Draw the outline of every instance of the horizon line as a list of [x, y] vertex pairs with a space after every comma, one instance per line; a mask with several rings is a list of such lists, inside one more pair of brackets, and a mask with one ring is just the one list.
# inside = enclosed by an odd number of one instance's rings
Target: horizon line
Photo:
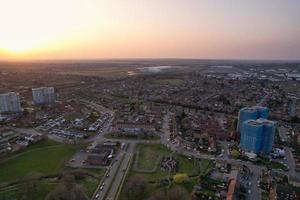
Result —
[[1, 59], [0, 57], [0, 62], [76, 62], [81, 61], [79, 62], [90, 61], [134, 61], [151, 60], [155, 61], [163, 60], [167, 61], [168, 60], [180, 60], [184, 61], [184, 60], [205, 61], [249, 61], [270, 62], [300, 62], [300, 58], [296, 59], [283, 59], [273, 58], [269, 59], [253, 58], [197, 58], [193, 57], [189, 58], [171, 57], [156, 57], [158, 58], [152, 57], [137, 58], [131, 57], [127, 57], [129, 58], [62, 58], [54, 59], [56, 58], [50, 59], [28, 59], [24, 58], [20, 59], [16, 58], [6, 59]]

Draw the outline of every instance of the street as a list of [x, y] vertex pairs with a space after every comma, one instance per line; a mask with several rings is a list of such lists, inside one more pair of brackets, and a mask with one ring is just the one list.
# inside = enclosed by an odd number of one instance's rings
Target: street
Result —
[[129, 145], [127, 150], [121, 150], [117, 157], [113, 160], [111, 165], [108, 167], [107, 171], [95, 193], [93, 199], [97, 200], [98, 199], [102, 200], [103, 199], [111, 200], [115, 199], [118, 194], [118, 192], [121, 188], [123, 180], [126, 176], [128, 166], [129, 168], [130, 161], [132, 157], [134, 148], [134, 145], [128, 144]]

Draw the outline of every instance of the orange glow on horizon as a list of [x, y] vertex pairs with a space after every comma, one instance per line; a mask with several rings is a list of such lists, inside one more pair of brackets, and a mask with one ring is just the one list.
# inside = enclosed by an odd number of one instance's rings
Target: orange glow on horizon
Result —
[[288, 0], [284, 1], [278, 0], [273, 0], [272, 6], [267, 2], [256, 0], [249, 2], [241, 2], [237, 0], [227, 0], [219, 2], [213, 2], [209, 0], [190, 0], [186, 1], [176, 0], [149, 1], [145, 0], [128, 0], [124, 1], [114, 0], [16, 0], [0, 0], [0, 59], [6, 58], [19, 59], [66, 59], [118, 58], [198, 58], [299, 58], [300, 52], [300, 25], [298, 20], [300, 16], [297, 8], [299, 1]]

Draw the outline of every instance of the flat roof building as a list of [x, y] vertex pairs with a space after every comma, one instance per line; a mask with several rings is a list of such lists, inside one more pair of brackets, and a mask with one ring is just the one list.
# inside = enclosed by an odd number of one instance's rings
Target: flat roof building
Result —
[[258, 154], [259, 153], [269, 154], [272, 150], [273, 144], [274, 144], [275, 132], [275, 122], [265, 119], [259, 118], [261, 119], [253, 120], [248, 120], [244, 122], [243, 123], [242, 127], [240, 144], [240, 148], [247, 152], [250, 152]]
[[269, 109], [266, 107], [258, 106], [255, 106], [251, 107], [247, 107], [240, 109], [238, 119], [237, 131], [240, 133], [241, 133], [242, 126], [243, 122], [247, 121], [248, 120], [255, 120], [259, 118], [267, 119], [269, 114]]
[[42, 87], [40, 88], [33, 88], [32, 91], [33, 99], [34, 103], [38, 105], [47, 104], [51, 104], [55, 103], [55, 97], [56, 99], [55, 91], [54, 87]]
[[0, 113], [17, 113], [22, 111], [20, 101], [19, 94], [14, 92], [10, 92], [5, 94], [0, 94]]

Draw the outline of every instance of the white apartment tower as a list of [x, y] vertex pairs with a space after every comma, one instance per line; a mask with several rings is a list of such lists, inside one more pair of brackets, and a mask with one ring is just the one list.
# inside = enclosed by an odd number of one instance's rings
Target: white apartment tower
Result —
[[20, 101], [19, 94], [14, 92], [8, 92], [10, 93], [0, 94], [0, 113], [17, 113], [22, 111]]
[[33, 88], [32, 90], [33, 100], [35, 104], [51, 104], [55, 103], [55, 91], [54, 87], [42, 87], [40, 88]]

